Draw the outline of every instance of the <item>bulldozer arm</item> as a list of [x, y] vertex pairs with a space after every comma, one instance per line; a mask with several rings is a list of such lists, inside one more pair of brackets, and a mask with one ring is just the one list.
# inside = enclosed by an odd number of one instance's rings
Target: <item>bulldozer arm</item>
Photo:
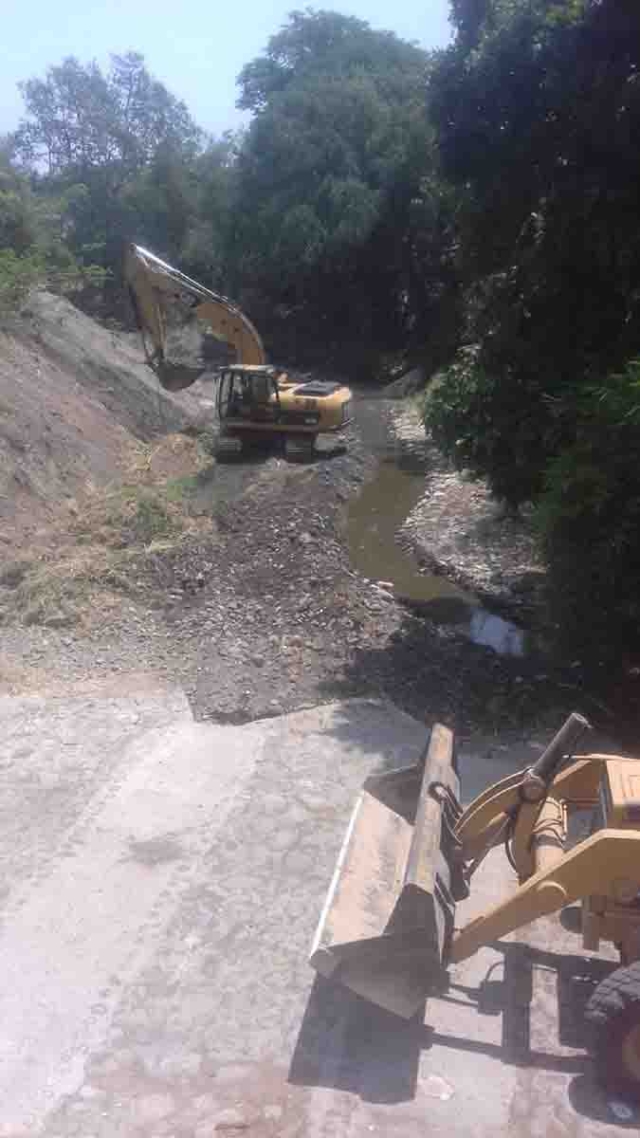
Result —
[[451, 944], [451, 961], [455, 963], [467, 959], [483, 945], [508, 934], [540, 917], [549, 915], [568, 905], [591, 895], [606, 897], [615, 894], [615, 882], [627, 880], [630, 874], [636, 874], [640, 868], [640, 833], [635, 831], [608, 829], [590, 836], [567, 853], [559, 852], [553, 863], [540, 870], [519, 887], [511, 897], [488, 912], [472, 921], [456, 934]]
[[459, 787], [453, 764], [453, 735], [445, 726], [434, 726], [425, 755], [417, 765], [368, 780], [352, 814], [311, 951], [310, 964], [325, 977], [333, 977], [355, 993], [406, 1019], [418, 1012], [427, 996], [440, 989], [443, 979], [443, 966], [453, 932], [455, 902], [461, 883], [456, 870], [455, 824], [461, 812], [457, 802]]
[[[570, 853], [564, 852], [566, 801], [594, 802], [599, 774], [598, 756], [566, 762], [580, 736], [589, 726], [582, 716], [573, 713], [532, 767], [509, 776], [485, 790], [463, 811], [458, 802], [459, 786], [454, 764], [452, 732], [440, 725], [434, 726], [425, 754], [417, 765], [368, 780], [352, 814], [311, 952], [311, 966], [370, 1001], [407, 1019], [417, 1013], [426, 997], [446, 987], [446, 967], [473, 954], [479, 947], [576, 899], [603, 890], [609, 880], [609, 867], [640, 850], [640, 836], [610, 830], [611, 838], [595, 836]], [[454, 931], [455, 903], [468, 895], [470, 879], [488, 852], [500, 841], [507, 843], [521, 884], [512, 897], [458, 931]]]

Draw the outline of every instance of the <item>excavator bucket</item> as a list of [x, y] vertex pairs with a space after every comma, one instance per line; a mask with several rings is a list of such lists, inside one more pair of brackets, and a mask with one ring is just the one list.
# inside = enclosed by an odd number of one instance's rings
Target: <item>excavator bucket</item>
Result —
[[456, 860], [457, 845], [454, 829], [461, 812], [458, 802], [459, 785], [453, 758], [453, 734], [439, 723], [433, 729], [423, 757], [417, 765], [372, 778], [366, 782], [352, 814], [311, 951], [310, 963], [322, 976], [332, 978], [364, 998], [406, 1019], [420, 1011], [427, 996], [442, 989], [448, 948], [453, 929], [455, 899], [466, 895], [461, 869]]

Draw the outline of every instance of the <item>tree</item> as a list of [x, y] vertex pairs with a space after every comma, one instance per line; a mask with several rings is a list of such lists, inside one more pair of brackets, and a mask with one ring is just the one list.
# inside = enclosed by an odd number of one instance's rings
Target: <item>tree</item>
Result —
[[255, 113], [239, 153], [233, 228], [234, 243], [240, 251], [235, 274], [248, 296], [263, 309], [264, 321], [291, 330], [296, 351], [312, 342], [325, 353], [359, 355], [361, 367], [370, 365], [369, 348], [376, 353], [404, 348], [415, 313], [416, 261], [421, 244], [414, 233], [423, 200], [432, 194], [426, 177], [432, 170], [433, 138], [425, 113], [424, 96], [429, 60], [425, 52], [390, 33], [374, 31], [364, 22], [338, 13], [308, 10], [292, 13], [286, 26], [270, 39], [265, 54], [246, 66], [240, 76], [240, 106]]
[[[130, 53], [112, 57], [111, 68], [105, 75], [95, 62], [84, 66], [71, 56], [49, 71], [44, 79], [31, 79], [21, 86], [27, 112], [13, 139], [14, 152], [31, 171], [40, 197], [64, 198], [66, 206], [65, 224], [67, 245], [83, 263], [99, 263], [112, 274], [112, 304], [119, 291], [124, 242], [139, 238], [141, 210], [147, 205], [156, 216], [147, 228], [160, 238], [159, 247], [173, 253], [189, 226], [189, 171], [201, 150], [202, 136], [183, 103], [147, 72], [142, 55]], [[160, 234], [162, 219], [167, 227]]]
[[33, 286], [42, 285], [64, 292], [75, 292], [90, 285], [95, 288], [103, 283], [103, 275], [93, 266], [85, 268], [79, 265], [66, 244], [64, 219], [68, 209], [68, 201], [65, 197], [41, 196], [35, 192], [26, 174], [13, 164], [11, 144], [7, 142], [0, 147], [0, 316], [4, 317], [19, 308]]
[[15, 134], [15, 150], [22, 160], [52, 176], [61, 174], [79, 181], [97, 168], [108, 170], [112, 178], [111, 188], [117, 190], [124, 181], [152, 161], [160, 147], [173, 146], [179, 153], [195, 155], [200, 147], [201, 133], [194, 123], [184, 103], [177, 99], [147, 71], [142, 54], [131, 53], [111, 56], [111, 70], [104, 75], [95, 62], [83, 65], [73, 57], [67, 57], [61, 65], [50, 68], [45, 79], [32, 78], [20, 86], [28, 113]]

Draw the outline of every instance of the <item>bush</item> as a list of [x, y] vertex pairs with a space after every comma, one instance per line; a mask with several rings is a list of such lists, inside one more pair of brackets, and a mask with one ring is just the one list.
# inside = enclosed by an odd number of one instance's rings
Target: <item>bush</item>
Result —
[[10, 249], [0, 249], [0, 318], [17, 311], [26, 299], [31, 288], [44, 279], [46, 274], [43, 262], [39, 255], [33, 254], [20, 256]]
[[136, 539], [146, 544], [169, 535], [174, 527], [171, 519], [163, 503], [156, 497], [149, 493], [139, 495], [134, 513], [130, 520], [131, 529]]
[[622, 373], [610, 376], [605, 385], [591, 388], [579, 402], [576, 440], [547, 465], [544, 489], [537, 502], [537, 523], [549, 559], [552, 583], [552, 605], [565, 637], [587, 654], [605, 658], [637, 647], [640, 636], [640, 359], [629, 362]]
[[63, 260], [37, 252], [20, 255], [9, 249], [0, 249], [0, 319], [18, 312], [33, 287], [39, 285], [65, 295], [89, 288], [101, 287], [109, 274], [98, 266], [80, 267], [70, 255]]
[[549, 418], [548, 428], [552, 427], [551, 416], [540, 405], [542, 400], [539, 385], [528, 376], [514, 373], [506, 384], [504, 375], [498, 380], [481, 364], [477, 348], [467, 347], [459, 351], [453, 363], [433, 380], [425, 396], [424, 419], [436, 442], [458, 467], [479, 478], [488, 478], [493, 493], [512, 507], [533, 499], [542, 488], [544, 471], [540, 460], [544, 429], [540, 418]]

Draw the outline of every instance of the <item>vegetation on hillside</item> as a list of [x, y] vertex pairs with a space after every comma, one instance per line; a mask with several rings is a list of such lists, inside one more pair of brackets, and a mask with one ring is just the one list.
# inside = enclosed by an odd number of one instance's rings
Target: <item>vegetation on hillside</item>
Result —
[[640, 10], [628, 0], [450, 0], [454, 42], [443, 52], [430, 53], [354, 18], [329, 11], [296, 11], [239, 76], [239, 105], [252, 113], [246, 131], [212, 140], [201, 132], [184, 105], [149, 74], [141, 55], [115, 56], [107, 73], [71, 58], [24, 84], [25, 119], [0, 148], [0, 311], [19, 304], [34, 279], [80, 289], [79, 303], [126, 319], [121, 274], [123, 244], [134, 238], [244, 303], [280, 359], [321, 360], [359, 377], [383, 378], [416, 361], [430, 378], [425, 419], [445, 450], [513, 509], [532, 503], [551, 568], [559, 623], [599, 656], [621, 641], [634, 652], [640, 643], [637, 571], [640, 566], [640, 257]]

